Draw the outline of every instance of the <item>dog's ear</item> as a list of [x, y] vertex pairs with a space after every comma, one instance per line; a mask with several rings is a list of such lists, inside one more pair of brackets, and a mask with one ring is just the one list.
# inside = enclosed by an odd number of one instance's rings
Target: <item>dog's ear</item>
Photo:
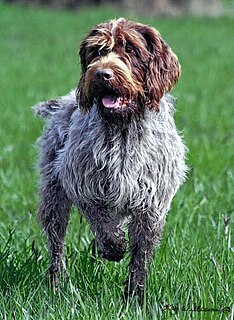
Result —
[[89, 99], [85, 91], [85, 82], [84, 75], [82, 75], [79, 82], [78, 86], [76, 90], [76, 100], [80, 110], [85, 113], [89, 111], [91, 111], [90, 110], [92, 106], [93, 101]]
[[98, 49], [98, 43], [100, 36], [100, 30], [104, 24], [99, 24], [90, 31], [83, 40], [80, 45], [79, 56], [80, 56], [81, 70], [83, 74], [85, 73], [89, 64], [96, 56], [98, 52], [97, 47]]
[[87, 71], [88, 66], [91, 62], [96, 56], [98, 51], [94, 49], [97, 47], [96, 41], [98, 37], [94, 37], [98, 34], [100, 26], [102, 24], [98, 25], [90, 31], [81, 43], [79, 52], [81, 67], [81, 74], [80, 79], [76, 93], [77, 100], [80, 108], [83, 112], [86, 112], [90, 110], [92, 106], [92, 102], [93, 102], [88, 96], [86, 90], [86, 86], [85, 75]]
[[85, 74], [87, 70], [88, 62], [88, 58], [87, 60], [88, 54], [88, 47], [89, 39], [91, 36], [93, 31], [91, 31], [83, 40], [81, 43], [79, 51], [80, 62], [81, 66], [81, 72], [80, 79], [76, 92], [76, 98], [80, 109], [84, 112], [85, 112], [89, 111], [90, 107], [90, 102], [86, 96], [84, 88], [85, 84]]
[[153, 28], [146, 26], [142, 31], [144, 37], [147, 42], [149, 53], [150, 51], [150, 56], [147, 74], [146, 77], [146, 89], [148, 97], [149, 103], [153, 109], [159, 110], [159, 104], [160, 100], [165, 93], [170, 91], [173, 87], [179, 78], [181, 74], [181, 67], [177, 57], [172, 50], [162, 38], [159, 32]]
[[87, 49], [88, 39], [90, 35], [87, 35], [83, 40], [81, 43], [79, 51], [80, 61], [81, 65], [81, 69], [82, 73], [86, 71], [87, 65]]

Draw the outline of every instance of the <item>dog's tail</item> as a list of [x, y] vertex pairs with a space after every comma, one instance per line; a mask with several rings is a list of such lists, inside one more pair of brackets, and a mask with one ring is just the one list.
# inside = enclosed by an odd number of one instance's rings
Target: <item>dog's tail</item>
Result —
[[42, 102], [32, 107], [33, 110], [35, 114], [43, 118], [49, 118], [62, 109], [67, 108], [65, 107], [71, 106], [75, 108], [77, 107], [76, 97], [75, 90], [72, 90], [70, 93], [64, 96], [54, 100], [50, 100]]
[[57, 100], [51, 100], [47, 101], [41, 102], [40, 103], [34, 106], [33, 105], [33, 109], [35, 113], [35, 115], [37, 115], [44, 118], [50, 118], [53, 114], [57, 112], [59, 108], [59, 104]]

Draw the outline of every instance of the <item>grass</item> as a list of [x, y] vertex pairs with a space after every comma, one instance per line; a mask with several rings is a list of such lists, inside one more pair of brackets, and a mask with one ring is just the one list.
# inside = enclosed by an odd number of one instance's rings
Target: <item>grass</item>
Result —
[[48, 263], [46, 243], [36, 219], [37, 201], [37, 174], [35, 167], [37, 151], [33, 144], [41, 133], [43, 125], [39, 119], [33, 117], [30, 106], [41, 100], [64, 94], [78, 83], [79, 67], [77, 55], [78, 44], [89, 29], [98, 22], [118, 16], [111, 9], [105, 8], [85, 10], [75, 13], [29, 9], [0, 4], [0, 93], [1, 97], [0, 112], [0, 259], [0, 319], [171, 319], [233, 319], [234, 291], [233, 281], [234, 267], [234, 239], [233, 234], [234, 212], [234, 103], [232, 82], [234, 66], [233, 52], [234, 44], [231, 38], [234, 27], [233, 18], [205, 19], [192, 18], [141, 20], [158, 28], [177, 53], [183, 67], [183, 75], [173, 92], [178, 98], [176, 121], [179, 128], [183, 130], [186, 142], [189, 147], [188, 162], [191, 170], [187, 181], [175, 198], [169, 215], [161, 245], [155, 257], [148, 281], [148, 299], [141, 310], [122, 303], [123, 282], [127, 274], [128, 258], [118, 264], [100, 261], [90, 262], [90, 242], [92, 237], [88, 227], [75, 211], [72, 217], [66, 241], [66, 255], [69, 278], [58, 293], [49, 290], [44, 282]]

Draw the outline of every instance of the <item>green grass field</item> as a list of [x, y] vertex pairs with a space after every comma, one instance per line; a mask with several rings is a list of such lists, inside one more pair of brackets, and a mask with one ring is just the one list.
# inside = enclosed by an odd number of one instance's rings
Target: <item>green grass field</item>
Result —
[[148, 281], [147, 300], [141, 310], [122, 303], [123, 283], [127, 274], [128, 256], [119, 264], [97, 260], [90, 262], [90, 244], [92, 237], [88, 227], [75, 210], [72, 216], [66, 240], [66, 255], [69, 278], [58, 293], [49, 290], [44, 281], [49, 260], [45, 239], [36, 218], [38, 175], [36, 169], [37, 151], [34, 145], [43, 128], [43, 122], [33, 116], [30, 106], [41, 100], [64, 94], [77, 84], [79, 78], [78, 47], [81, 40], [91, 27], [97, 23], [120, 15], [107, 8], [85, 10], [74, 13], [27, 9], [0, 5], [0, 191], [0, 319], [178, 319], [234, 319], [234, 313], [234, 144], [234, 102], [233, 85], [234, 63], [234, 44], [233, 40], [234, 18], [206, 19], [193, 18], [140, 20], [157, 28], [179, 56], [183, 69], [182, 77], [173, 92], [178, 98], [176, 118], [177, 125], [183, 132], [185, 140], [189, 148], [188, 163], [191, 169], [187, 181], [175, 198], [169, 215], [160, 247], [155, 256]]

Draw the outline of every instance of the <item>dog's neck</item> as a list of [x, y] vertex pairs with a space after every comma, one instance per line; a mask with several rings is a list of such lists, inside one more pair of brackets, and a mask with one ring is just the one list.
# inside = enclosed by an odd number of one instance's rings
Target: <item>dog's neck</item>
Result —
[[145, 108], [143, 111], [135, 112], [133, 111], [125, 113], [118, 112], [112, 111], [114, 112], [108, 112], [97, 106], [95, 102], [89, 112], [90, 116], [90, 119], [98, 117], [95, 121], [101, 121], [107, 132], [112, 133], [110, 134], [115, 134], [119, 132], [124, 136], [131, 131], [141, 132], [145, 129], [142, 128], [148, 123], [144, 120], [149, 117], [154, 119], [156, 118], [163, 119], [168, 115], [173, 116], [174, 112], [175, 98], [169, 94], [165, 94], [160, 101], [159, 107], [159, 111], [153, 110], [149, 108]]

